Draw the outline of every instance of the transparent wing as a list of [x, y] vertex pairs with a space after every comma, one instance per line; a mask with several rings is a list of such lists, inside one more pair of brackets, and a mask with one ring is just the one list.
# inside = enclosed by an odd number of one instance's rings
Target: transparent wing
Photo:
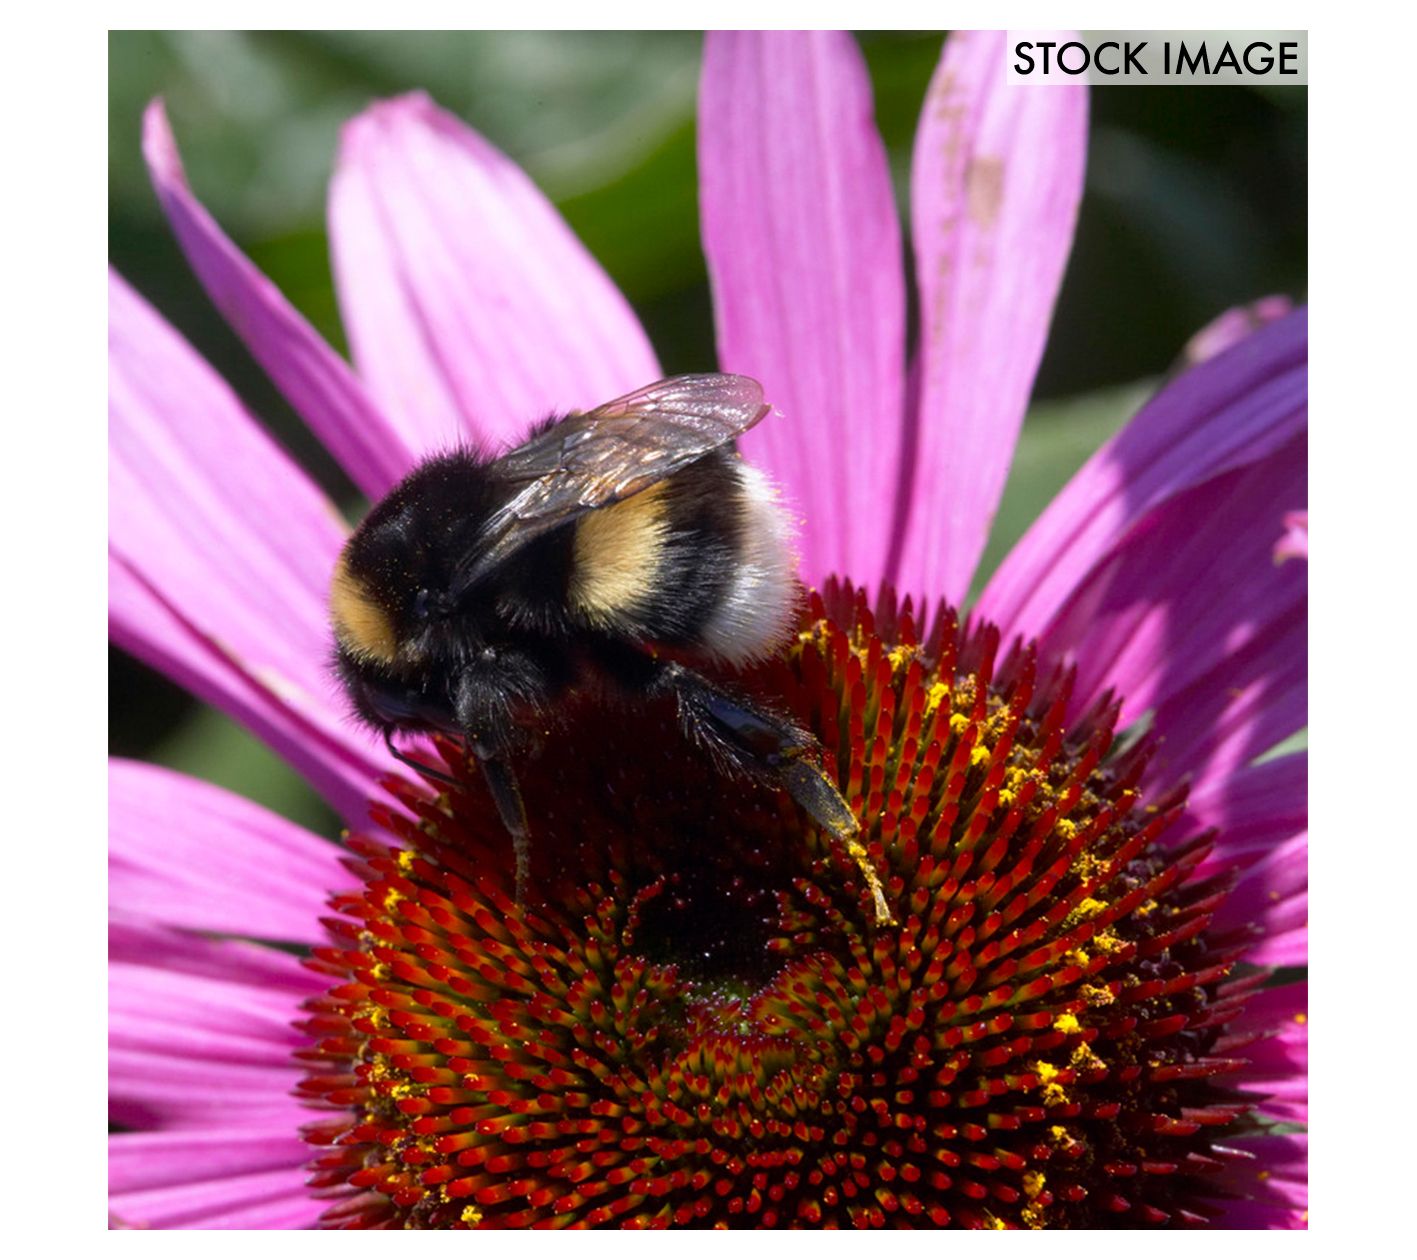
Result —
[[743, 375], [703, 374], [667, 378], [582, 414], [571, 415], [494, 462], [488, 471], [510, 491], [508, 501], [489, 519], [456, 582], [456, 589], [466, 590], [526, 543], [586, 512], [628, 498], [727, 443], [757, 423], [768, 412], [759, 383]]

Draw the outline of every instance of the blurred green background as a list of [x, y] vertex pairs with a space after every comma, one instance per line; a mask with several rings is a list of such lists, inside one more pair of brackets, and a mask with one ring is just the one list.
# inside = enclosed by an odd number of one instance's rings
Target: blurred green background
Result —
[[[139, 153], [140, 114], [149, 98], [164, 95], [195, 189], [233, 238], [337, 347], [344, 348], [328, 263], [323, 201], [342, 122], [378, 97], [422, 87], [516, 159], [543, 188], [638, 309], [667, 372], [704, 370], [714, 364], [712, 314], [697, 224], [694, 109], [701, 36], [687, 32], [176, 32], [114, 32], [109, 43], [110, 256], [115, 266], [185, 334], [339, 501], [358, 513], [358, 497], [262, 375], [195, 284], [157, 209]], [[1084, 458], [1132, 413], [1195, 330], [1226, 307], [1270, 293], [1304, 294], [1307, 250], [1307, 91], [1206, 87], [1111, 88], [1094, 92], [1087, 183], [1077, 238], [1030, 413], [984, 565], [986, 573]], [[241, 730], [119, 652], [110, 652], [110, 743], [114, 754], [159, 761], [233, 788], [329, 835], [338, 824], [300, 779]], [[901, 206], [906, 204], [911, 141], [924, 92], [942, 47], [939, 33], [862, 34]]]

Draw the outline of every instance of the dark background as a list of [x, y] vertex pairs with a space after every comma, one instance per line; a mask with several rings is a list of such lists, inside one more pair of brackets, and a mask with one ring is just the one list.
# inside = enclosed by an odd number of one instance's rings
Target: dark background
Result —
[[[342, 122], [375, 98], [422, 87], [527, 168], [621, 287], [643, 320], [667, 373], [704, 370], [714, 365], [711, 305], [698, 237], [694, 109], [701, 36], [682, 32], [518, 33], [123, 32], [110, 34], [110, 257], [117, 268], [207, 357], [337, 500], [358, 516], [359, 498], [265, 379], [194, 282], [155, 204], [139, 154], [140, 113], [149, 98], [163, 94], [195, 189], [233, 238], [337, 347], [344, 348], [328, 265], [323, 201]], [[1226, 307], [1274, 292], [1302, 298], [1306, 283], [1307, 89], [1156, 86], [1094, 90], [1087, 180], [1078, 233], [1031, 411], [984, 566], [987, 572], [1082, 460], [1129, 416], [1194, 331]], [[162, 762], [233, 788], [330, 835], [335, 822], [299, 779], [240, 729], [120, 653], [110, 652], [110, 740], [113, 753]], [[939, 33], [872, 33], [861, 36], [902, 209], [907, 204], [910, 147], [923, 95], [942, 46]]]

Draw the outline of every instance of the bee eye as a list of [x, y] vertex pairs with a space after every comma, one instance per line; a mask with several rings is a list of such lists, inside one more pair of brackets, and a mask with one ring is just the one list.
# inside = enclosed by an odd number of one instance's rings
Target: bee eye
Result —
[[420, 588], [415, 596], [412, 607], [412, 616], [419, 621], [427, 621], [432, 612], [432, 594], [428, 588]]

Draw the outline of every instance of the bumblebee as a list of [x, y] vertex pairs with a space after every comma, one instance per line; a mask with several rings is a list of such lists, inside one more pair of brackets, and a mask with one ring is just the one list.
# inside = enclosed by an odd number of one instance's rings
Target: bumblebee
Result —
[[799, 599], [789, 521], [768, 480], [737, 456], [733, 440], [768, 414], [759, 383], [743, 376], [706, 374], [668, 378], [585, 413], [548, 418], [523, 445], [493, 459], [463, 448], [427, 459], [373, 508], [347, 541], [333, 575], [330, 600], [337, 672], [358, 717], [378, 731], [399, 760], [442, 778], [395, 747], [394, 732], [445, 732], [461, 739], [477, 762], [514, 847], [520, 899], [528, 868], [528, 823], [513, 766], [555, 722], [558, 699], [590, 687], [622, 700], [672, 694], [683, 727], [727, 772], [785, 788], [805, 811], [846, 845], [870, 886], [878, 921], [891, 922], [879, 879], [857, 836], [860, 824], [820, 764], [820, 745], [784, 713], [707, 677], [700, 667], [747, 665], [773, 654], [793, 632]]

